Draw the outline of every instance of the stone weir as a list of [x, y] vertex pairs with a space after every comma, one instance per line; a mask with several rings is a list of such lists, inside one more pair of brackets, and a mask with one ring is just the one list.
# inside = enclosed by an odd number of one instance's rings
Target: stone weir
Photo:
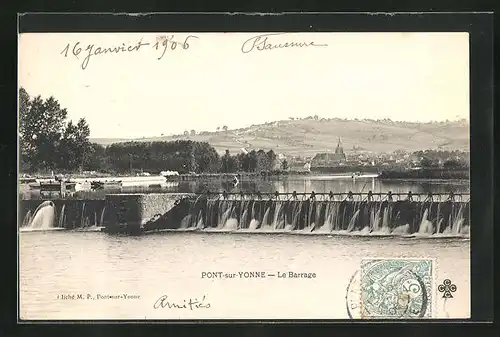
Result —
[[[144, 224], [161, 216], [179, 224], [182, 218], [182, 214], [187, 213], [191, 202], [187, 200], [195, 200], [197, 196], [193, 194], [161, 193], [135, 193], [131, 194], [109, 194], [102, 200], [60, 199], [50, 200], [50, 205], [53, 209], [54, 216], [50, 227], [54, 228], [75, 229], [81, 229], [101, 227], [104, 231], [112, 233], [124, 233], [135, 234], [144, 232]], [[46, 204], [49, 200], [20, 200], [19, 215], [20, 228], [29, 228], [40, 205]]]
[[[377, 234], [434, 234], [438, 233], [467, 234], [470, 224], [469, 210], [470, 204], [469, 195], [429, 195], [409, 194], [340, 193], [317, 194], [313, 192], [306, 194], [291, 193], [287, 194], [200, 194], [158, 193], [112, 194], [106, 196], [105, 200], [54, 200], [55, 214], [54, 226], [70, 229], [95, 226], [102, 226], [106, 232], [136, 234], [160, 230], [191, 229], [195, 230], [296, 231], [333, 233], [338, 232], [363, 232]], [[24, 226], [28, 226], [35, 210], [42, 201], [38, 200], [21, 201], [20, 218]]]
[[148, 221], [144, 222], [141, 227], [144, 231], [171, 229], [269, 231], [296, 231], [332, 233], [337, 232], [361, 232], [385, 235], [390, 234], [413, 234], [418, 233], [431, 235], [436, 233], [459, 234], [467, 234], [470, 226], [469, 208], [470, 202], [469, 195], [418, 194], [372, 193], [339, 193], [317, 194], [313, 192], [308, 194], [275, 194], [271, 195], [253, 194], [209, 194], [187, 197], [179, 200], [176, 205], [163, 214], [157, 214]]

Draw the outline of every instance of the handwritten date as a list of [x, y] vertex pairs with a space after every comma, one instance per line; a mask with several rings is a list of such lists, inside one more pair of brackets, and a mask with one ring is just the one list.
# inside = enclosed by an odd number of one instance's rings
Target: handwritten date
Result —
[[107, 54], [115, 54], [137, 52], [146, 49], [148, 47], [161, 52], [161, 55], [156, 59], [161, 60], [168, 50], [173, 51], [177, 49], [186, 50], [190, 48], [189, 42], [193, 39], [198, 39], [198, 37], [193, 35], [189, 35], [181, 42], [174, 40], [174, 35], [162, 36], [157, 38], [155, 43], [149, 42], [143, 42], [142, 38], [134, 44], [130, 44], [122, 43], [121, 45], [107, 46], [97, 46], [94, 44], [82, 45], [80, 41], [73, 44], [69, 43], [66, 45], [60, 53], [63, 57], [73, 56], [79, 60], [82, 55], [83, 59], [81, 65], [82, 70], [86, 69], [92, 56], [97, 56]]

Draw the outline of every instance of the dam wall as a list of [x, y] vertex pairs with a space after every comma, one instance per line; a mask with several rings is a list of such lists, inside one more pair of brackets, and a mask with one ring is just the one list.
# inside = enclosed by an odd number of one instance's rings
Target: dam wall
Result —
[[[180, 211], [188, 213], [181, 205], [191, 205], [183, 200], [187, 198], [191, 199], [196, 197], [188, 194], [168, 193], [132, 193], [128, 194], [112, 194], [106, 195], [104, 200], [100, 199], [50, 199], [54, 206], [54, 222], [51, 227], [70, 229], [80, 229], [90, 227], [104, 227], [105, 231], [113, 232], [137, 233], [142, 232], [145, 223], [163, 216], [162, 221], [150, 227], [155, 228], [161, 224], [162, 228], [175, 228], [174, 223], [180, 223], [181, 216]], [[19, 227], [27, 227], [36, 210], [45, 200], [20, 200], [19, 213]], [[169, 212], [172, 208], [176, 208], [173, 212]]]
[[304, 201], [294, 200], [219, 200], [200, 200], [196, 205], [192, 205], [190, 213], [184, 217], [182, 227], [203, 229], [207, 228], [286, 230], [300, 230], [332, 232], [341, 231], [363, 231], [387, 233], [397, 232], [410, 234], [419, 232], [428, 234], [449, 232], [460, 233], [470, 225], [469, 212], [469, 202], [463, 201], [409, 201], [405, 200], [395, 201], [322, 201], [308, 200]]
[[[94, 226], [103, 226], [103, 223], [110, 218], [107, 217], [111, 214], [105, 213], [105, 200], [99, 200], [61, 199], [51, 200], [54, 205], [55, 220], [54, 221], [53, 227], [59, 227], [69, 229], [71, 229]], [[44, 200], [36, 199], [32, 199], [28, 200], [21, 200], [19, 205], [18, 212], [19, 226], [24, 227], [28, 226], [29, 219], [34, 216], [34, 213], [38, 206], [44, 202]]]
[[180, 212], [188, 212], [181, 206], [191, 204], [184, 201], [186, 199], [194, 199], [195, 195], [175, 193], [132, 193], [130, 194], [115, 194], [107, 195], [105, 201], [106, 212], [109, 214], [104, 224], [106, 232], [118, 232], [139, 233], [145, 230], [144, 225], [148, 223], [155, 222], [155, 224], [150, 225], [150, 229], [157, 229], [160, 225], [162, 229], [175, 229], [174, 222], [179, 223], [181, 218]]
[[[445, 233], [460, 234], [467, 233], [470, 225], [470, 200], [461, 196], [433, 196], [423, 197], [409, 194], [405, 199], [389, 194], [384, 196], [371, 194], [317, 195], [313, 193], [309, 195], [288, 194], [284, 196], [278, 195], [251, 195], [156, 193], [132, 193], [128, 194], [111, 194], [106, 196], [105, 200], [52, 200], [55, 214], [53, 226], [68, 229], [74, 229], [92, 227], [101, 227], [107, 232], [137, 234], [150, 231], [183, 229], [206, 230], [214, 229], [223, 230], [251, 230], [325, 232], [359, 232], [389, 234], [406, 234], [419, 233], [428, 234]], [[44, 200], [23, 200], [20, 205], [19, 220], [21, 227], [29, 226], [29, 222], [37, 208]]]

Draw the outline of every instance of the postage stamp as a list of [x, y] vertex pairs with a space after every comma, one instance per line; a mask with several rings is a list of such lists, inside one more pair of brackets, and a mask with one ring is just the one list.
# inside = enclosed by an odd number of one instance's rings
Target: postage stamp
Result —
[[374, 259], [370, 260], [363, 260], [361, 264], [360, 297], [360, 302], [361, 318], [395, 318], [399, 319], [414, 318], [426, 318], [431, 317], [433, 282], [433, 261], [424, 259], [419, 260], [397, 259]]

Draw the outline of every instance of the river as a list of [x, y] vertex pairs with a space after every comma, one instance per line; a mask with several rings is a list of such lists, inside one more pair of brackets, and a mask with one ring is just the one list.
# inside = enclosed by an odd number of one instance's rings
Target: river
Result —
[[[358, 269], [363, 258], [397, 258], [432, 259], [435, 286], [430, 296], [433, 317], [467, 318], [470, 314], [470, 242], [468, 238], [421, 238], [319, 235], [307, 234], [265, 234], [202, 232], [167, 232], [133, 236], [114, 235], [89, 231], [50, 230], [35, 232], [23, 232], [19, 234], [20, 315], [22, 319], [253, 319], [347, 319], [346, 301], [347, 289], [351, 277]], [[313, 191], [324, 192], [368, 191], [379, 192], [469, 192], [468, 182], [405, 182], [369, 180], [346, 180], [310, 179], [292, 180], [241, 182], [232, 188], [236, 190], [271, 192]], [[175, 186], [169, 186], [170, 191], [201, 191], [205, 189], [215, 190], [223, 186], [221, 182], [199, 183], [180, 182]], [[191, 299], [203, 304], [198, 308], [154, 308], [163, 294], [167, 296], [169, 303], [177, 303], [180, 307]], [[449, 278], [457, 288], [452, 301], [444, 301], [436, 286]], [[286, 274], [290, 272], [315, 274], [315, 278], [273, 278], [279, 272]], [[208, 272], [234, 273], [234, 278], [206, 278]], [[245, 272], [266, 272], [267, 278], [245, 278]]]

